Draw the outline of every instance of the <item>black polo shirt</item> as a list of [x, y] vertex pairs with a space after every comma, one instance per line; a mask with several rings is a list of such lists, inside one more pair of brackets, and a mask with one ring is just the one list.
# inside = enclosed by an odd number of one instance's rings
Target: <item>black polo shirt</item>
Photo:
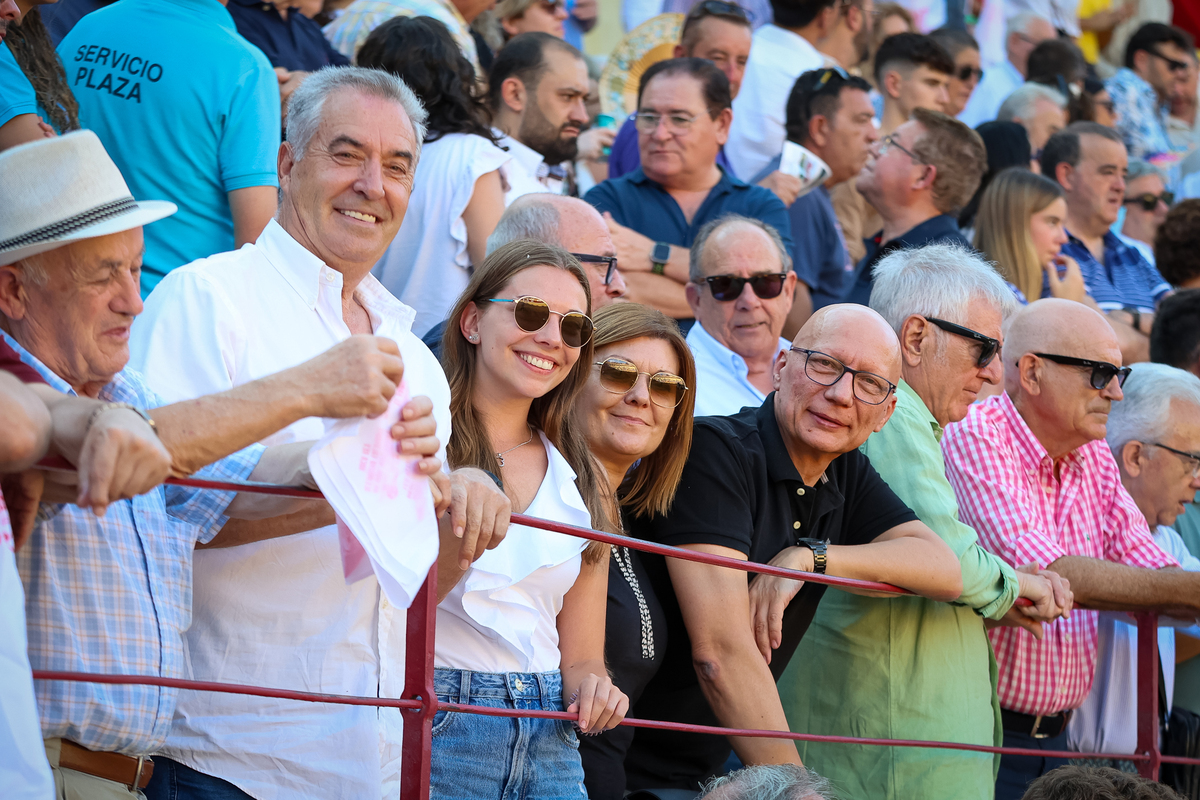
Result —
[[[759, 408], [749, 408], [729, 417], [696, 418], [693, 445], [671, 511], [664, 517], [638, 519], [631, 532], [637, 537], [674, 546], [709, 544], [732, 548], [748, 555], [749, 561], [765, 563], [800, 538], [818, 538], [836, 545], [866, 544], [896, 526], [918, 519], [916, 515], [895, 495], [857, 448], [833, 460], [816, 486], [806, 486], [787, 451], [776, 419], [773, 392]], [[663, 607], [669, 633], [665, 661], [629, 716], [710, 725], [720, 725], [703, 695], [692, 662], [690, 641], [663, 557], [643, 553], [645, 568]], [[701, 781], [719, 772], [731, 749], [726, 737], [639, 729], [626, 762], [629, 788], [696, 788]], [[777, 681], [813, 617], [826, 586], [806, 583], [784, 612], [781, 646], [772, 654], [771, 670]]]
[[882, 230], [863, 240], [867, 251], [855, 270], [855, 281], [842, 301], [864, 305], [868, 305], [873, 285], [873, 268], [878, 261], [894, 250], [917, 248], [936, 243], [957, 244], [970, 248], [971, 244], [961, 233], [955, 217], [943, 214], [931, 218], [886, 243], [882, 243]]

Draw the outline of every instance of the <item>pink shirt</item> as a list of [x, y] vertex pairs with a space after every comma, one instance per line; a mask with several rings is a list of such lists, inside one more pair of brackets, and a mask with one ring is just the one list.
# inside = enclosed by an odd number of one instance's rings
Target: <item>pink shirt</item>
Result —
[[[1117, 465], [1103, 439], [1090, 442], [1059, 459], [1056, 466], [1005, 393], [975, 404], [964, 421], [948, 426], [942, 440], [948, 478], [956, 494], [962, 521], [977, 531], [981, 545], [1015, 567], [1035, 562], [1043, 569], [1064, 555], [1084, 556], [1152, 569], [1178, 565], [1154, 543], [1144, 518], [1121, 483]], [[1091, 688], [1097, 651], [1097, 612], [1075, 609], [1069, 619], [1048, 624], [1040, 642], [1022, 628], [1002, 627], [989, 632], [999, 667], [998, 693], [1001, 707], [1022, 713], [1048, 715], [1080, 706]]]

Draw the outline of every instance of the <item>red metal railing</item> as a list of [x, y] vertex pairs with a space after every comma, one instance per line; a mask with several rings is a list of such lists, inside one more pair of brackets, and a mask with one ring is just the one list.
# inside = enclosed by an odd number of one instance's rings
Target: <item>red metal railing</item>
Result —
[[[562, 712], [503, 709], [439, 702], [434, 693], [434, 646], [437, 568], [435, 563], [408, 612], [405, 685], [401, 698], [360, 697], [302, 692], [283, 689], [149, 676], [99, 674], [34, 670], [35, 679], [121, 684], [143, 684], [183, 689], [251, 695], [301, 701], [398, 708], [407, 713], [404, 726], [400, 800], [428, 800], [432, 741], [432, 719], [442, 709], [495, 716], [573, 719], [577, 716]], [[621, 723], [628, 726], [736, 736], [883, 746], [899, 746], [1080, 759], [1123, 759], [1135, 762], [1142, 775], [1156, 780], [1161, 763], [1200, 765], [1200, 760], [1162, 755], [1158, 749], [1158, 718], [1157, 615], [1141, 612], [1137, 616], [1138, 638], [1138, 689], [1137, 752], [1133, 754], [1087, 753], [997, 747], [950, 742], [862, 738], [764, 730], [733, 729], [629, 718]], [[888, 584], [803, 572], [687, 550], [516, 514], [511, 522], [675, 558], [816, 583], [900, 594], [912, 593]], [[172, 477], [166, 483], [216, 490], [254, 492], [319, 500], [322, 493], [302, 488]], [[43, 467], [62, 468], [63, 463], [43, 463]]]

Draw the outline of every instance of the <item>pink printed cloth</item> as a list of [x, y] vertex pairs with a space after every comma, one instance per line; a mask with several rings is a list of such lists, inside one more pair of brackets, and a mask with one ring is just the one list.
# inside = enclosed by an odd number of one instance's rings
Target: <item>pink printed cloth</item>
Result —
[[[1035, 562], [1043, 569], [1066, 555], [1091, 557], [1149, 569], [1177, 566], [1177, 562], [1154, 543], [1145, 519], [1121, 483], [1117, 465], [1103, 440], [1092, 441], [1054, 462], [1026, 424], [1006, 393], [974, 405], [965, 419], [947, 427], [942, 442], [948, 478], [957, 496], [962, 521], [976, 529], [982, 546], [1016, 567]], [[989, 632], [999, 667], [998, 693], [1001, 707], [1026, 714], [1047, 715], [1080, 706], [1092, 685], [1097, 649], [1097, 612], [1075, 609], [1068, 618], [1045, 626], [1041, 642], [1023, 629], [1005, 626]]]

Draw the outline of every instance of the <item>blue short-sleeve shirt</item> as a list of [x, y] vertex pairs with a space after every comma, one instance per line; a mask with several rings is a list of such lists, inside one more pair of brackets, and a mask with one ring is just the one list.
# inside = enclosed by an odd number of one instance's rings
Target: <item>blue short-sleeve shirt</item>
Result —
[[6, 44], [0, 41], [0, 127], [22, 114], [41, 114], [33, 87], [26, 77]]
[[278, 80], [265, 55], [238, 34], [231, 16], [217, 0], [124, 0], [84, 16], [59, 45], [58, 52], [79, 105], [81, 126], [94, 130], [125, 178], [135, 199], [164, 199], [178, 204], [179, 213], [146, 226], [142, 292], [147, 294], [167, 272], [188, 262], [234, 248], [234, 229], [227, 193], [241, 188], [277, 185], [276, 168], [281, 124]]
[[1126, 244], [1110, 230], [1103, 235], [1104, 263], [1097, 261], [1085, 244], [1068, 231], [1068, 241], [1060, 251], [1078, 262], [1088, 292], [1102, 310], [1135, 309], [1145, 313], [1154, 313], [1157, 303], [1171, 290], [1170, 286], [1153, 265], [1148, 262], [1136, 248]]

